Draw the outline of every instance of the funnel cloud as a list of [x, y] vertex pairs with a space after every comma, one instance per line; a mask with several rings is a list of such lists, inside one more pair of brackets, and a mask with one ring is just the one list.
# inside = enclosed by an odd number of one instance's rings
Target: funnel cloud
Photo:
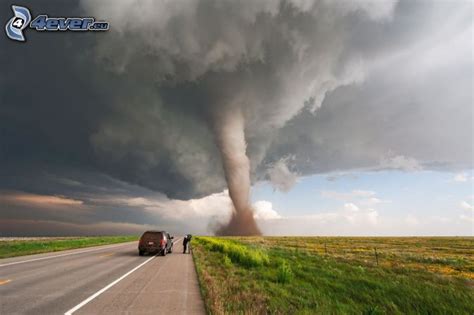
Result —
[[255, 222], [249, 200], [250, 186], [250, 163], [246, 153], [246, 144], [244, 130], [244, 118], [240, 110], [229, 110], [216, 117], [215, 128], [215, 135], [218, 147], [222, 157], [223, 166], [228, 187], [229, 195], [232, 200], [234, 208], [229, 224], [220, 228], [217, 232], [218, 235], [258, 235], [260, 232]]

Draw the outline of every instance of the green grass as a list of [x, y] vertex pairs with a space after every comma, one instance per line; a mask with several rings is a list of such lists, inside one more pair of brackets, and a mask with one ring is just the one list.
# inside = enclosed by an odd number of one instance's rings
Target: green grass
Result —
[[[209, 313], [214, 314], [421, 314], [474, 314], [474, 238], [321, 238], [272, 237], [224, 238], [196, 237], [193, 241], [193, 253], [202, 293]], [[265, 257], [250, 263], [252, 259], [247, 257]], [[375, 248], [377, 248], [378, 264], [375, 258]]]
[[0, 241], [0, 258], [4, 258], [11, 257], [57, 251], [94, 246], [110, 244], [120, 243], [138, 240], [138, 236], [104, 236], [100, 237], [71, 237], [60, 239], [53, 239], [49, 240], [45, 239], [37, 240], [22, 240]]
[[224, 260], [226, 256], [232, 263], [236, 263], [246, 267], [252, 267], [266, 265], [269, 263], [268, 255], [259, 250], [250, 249], [246, 246], [241, 245], [236, 242], [231, 241], [206, 237], [201, 237], [199, 240], [208, 250], [212, 251], [216, 251], [224, 254]]

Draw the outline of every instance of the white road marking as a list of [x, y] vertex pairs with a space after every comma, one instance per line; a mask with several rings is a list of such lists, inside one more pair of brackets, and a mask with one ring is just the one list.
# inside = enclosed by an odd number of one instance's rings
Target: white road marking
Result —
[[51, 256], [49, 256], [33, 259], [15, 262], [0, 264], [0, 267], [2, 267], [19, 264], [36, 261], [49, 259], [66, 256], [79, 254], [83, 253], [96, 251], [101, 250], [118, 247], [121, 246], [130, 245], [129, 243], [125, 244], [122, 243], [117, 245], [105, 247], [89, 249], [89, 250], [80, 251]]
[[156, 254], [145, 261], [117, 279], [92, 295], [71, 309], [67, 311], [64, 315], [70, 315], [82, 307], [113, 286], [144, 265], [153, 259], [156, 258]]
[[[117, 279], [92, 295], [83, 301], [66, 312], [65, 311], [64, 315], [70, 315], [72, 314], [106, 291], [125, 278], [132, 273], [137, 270], [150, 261], [155, 258], [156, 258], [157, 255], [155, 255], [145, 261]], [[174, 240], [173, 244], [181, 240], [182, 239], [179, 239], [175, 241]]]

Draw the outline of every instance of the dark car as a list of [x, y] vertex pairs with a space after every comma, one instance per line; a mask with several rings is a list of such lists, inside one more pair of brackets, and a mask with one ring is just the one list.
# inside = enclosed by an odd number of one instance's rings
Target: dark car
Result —
[[152, 253], [154, 254], [159, 253], [163, 256], [167, 256], [165, 255], [172, 252], [173, 242], [173, 237], [169, 235], [166, 231], [147, 231], [140, 237], [138, 248], [140, 257], [146, 253]]

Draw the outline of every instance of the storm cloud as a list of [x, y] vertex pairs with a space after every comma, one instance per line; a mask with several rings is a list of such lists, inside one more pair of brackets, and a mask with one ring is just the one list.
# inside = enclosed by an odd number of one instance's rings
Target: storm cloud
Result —
[[[179, 220], [145, 210], [160, 201], [169, 206], [176, 201], [197, 200], [222, 193], [227, 186], [214, 128], [217, 114], [238, 109], [243, 114], [246, 145], [252, 183], [269, 180], [276, 189], [289, 190], [299, 176], [356, 170], [405, 169], [463, 170], [473, 167], [472, 48], [472, 2], [353, 1], [121, 1], [86, 1], [67, 7], [56, 1], [26, 4], [34, 14], [46, 12], [52, 16], [92, 16], [111, 22], [111, 31], [98, 34], [50, 34], [27, 31], [27, 44], [12, 43], [3, 36], [0, 40], [0, 189], [7, 198], [0, 198], [1, 220], [41, 220], [75, 224], [95, 224], [102, 222], [121, 224], [173, 223]], [[83, 203], [73, 205], [70, 215], [13, 201], [21, 193], [30, 196], [58, 196]], [[140, 197], [156, 201], [151, 205], [123, 203], [110, 205], [109, 199], [127, 200]], [[217, 212], [202, 216], [202, 230], [211, 229]], [[2, 10], [1, 21], [10, 19], [8, 10]], [[185, 223], [178, 222], [174, 229], [182, 231]]]

